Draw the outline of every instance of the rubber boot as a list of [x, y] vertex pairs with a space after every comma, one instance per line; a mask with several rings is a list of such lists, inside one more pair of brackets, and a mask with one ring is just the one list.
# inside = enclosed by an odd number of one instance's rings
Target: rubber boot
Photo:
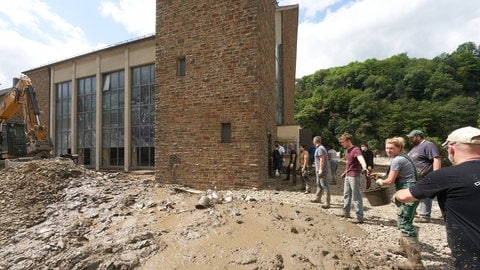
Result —
[[406, 254], [405, 237], [406, 236], [400, 236], [399, 241], [399, 246], [392, 248], [388, 248], [387, 250], [391, 253], [405, 257], [407, 256]]
[[335, 177], [333, 177], [332, 180], [331, 184], [334, 185], [338, 184], [337, 183]]
[[290, 184], [295, 186], [297, 184], [296, 179], [296, 174], [297, 173], [293, 172], [293, 175], [291, 179]]
[[421, 260], [421, 256], [420, 245], [417, 238], [415, 237], [406, 237], [404, 238], [405, 242], [405, 249], [408, 261], [403, 263], [400, 263], [397, 265], [398, 269], [409, 270], [424, 270], [425, 268]]
[[324, 190], [326, 202], [321, 206], [323, 209], [327, 209], [330, 208], [330, 194], [329, 190], [325, 191]]
[[313, 200], [311, 200], [311, 202], [318, 203], [322, 203], [321, 199], [322, 197], [322, 190], [318, 188], [317, 189], [315, 196], [315, 199]]

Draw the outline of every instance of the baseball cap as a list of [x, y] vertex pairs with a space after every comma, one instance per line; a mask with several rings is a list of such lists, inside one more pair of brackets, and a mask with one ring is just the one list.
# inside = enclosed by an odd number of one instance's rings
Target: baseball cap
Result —
[[469, 126], [461, 128], [455, 130], [448, 135], [447, 140], [441, 146], [445, 146], [449, 143], [453, 142], [457, 143], [474, 144], [480, 144], [480, 129]]
[[412, 130], [407, 136], [407, 137], [411, 137], [418, 136], [424, 137], [424, 133], [420, 130]]

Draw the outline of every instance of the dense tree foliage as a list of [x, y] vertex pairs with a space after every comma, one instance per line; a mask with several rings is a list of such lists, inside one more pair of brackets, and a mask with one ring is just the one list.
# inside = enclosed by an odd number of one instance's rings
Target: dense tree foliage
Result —
[[385, 138], [396, 136], [404, 136], [413, 129], [420, 129], [426, 132], [428, 139], [440, 143], [452, 130], [467, 125], [476, 126], [480, 125], [480, 47], [471, 41], [461, 45], [451, 54], [444, 53], [433, 59], [422, 59], [410, 58], [405, 54], [399, 54], [383, 60], [370, 59], [363, 62], [353, 62], [345, 66], [323, 69], [297, 80], [295, 99], [295, 120], [304, 127], [312, 130], [315, 135], [320, 134], [325, 142], [337, 142], [336, 138], [345, 131], [354, 135], [356, 144], [367, 142], [374, 148], [382, 150]]

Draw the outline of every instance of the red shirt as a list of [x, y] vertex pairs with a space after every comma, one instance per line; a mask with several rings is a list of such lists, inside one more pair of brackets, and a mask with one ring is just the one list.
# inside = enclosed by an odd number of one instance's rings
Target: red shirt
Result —
[[357, 146], [353, 146], [346, 150], [346, 176], [357, 176], [361, 175], [362, 171], [362, 167], [360, 163], [357, 158], [358, 156], [362, 156], [362, 152], [361, 152], [360, 148], [356, 147]]

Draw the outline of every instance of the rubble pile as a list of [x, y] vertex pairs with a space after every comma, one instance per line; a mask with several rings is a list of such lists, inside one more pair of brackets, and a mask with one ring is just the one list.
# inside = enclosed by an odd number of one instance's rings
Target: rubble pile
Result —
[[17, 167], [8, 168], [2, 171], [3, 176], [0, 183], [2, 187], [0, 206], [2, 210], [0, 222], [1, 237], [0, 242], [0, 258], [0, 269], [130, 269], [139, 265], [143, 258], [147, 258], [159, 248], [159, 243], [151, 232], [142, 230], [136, 226], [114, 227], [126, 219], [132, 211], [129, 206], [133, 205], [138, 195], [130, 186], [150, 185], [152, 183], [133, 181], [130, 176], [119, 173], [103, 173], [91, 171], [75, 164], [69, 159], [33, 160]]
[[[304, 194], [301, 184], [293, 185], [279, 178], [268, 179], [262, 189], [230, 190], [213, 190], [201, 191], [176, 185], [162, 185], [155, 181], [155, 176], [115, 172], [96, 172], [78, 165], [66, 158], [33, 161], [1, 171], [0, 192], [0, 270], [35, 269], [139, 269], [143, 270], [158, 269], [394, 269], [395, 262], [406, 259], [386, 251], [397, 244], [396, 208], [393, 204], [373, 208], [365, 201], [366, 223], [358, 225], [334, 216], [341, 209], [343, 200], [342, 185], [331, 185], [332, 208], [322, 210], [318, 204], [310, 202], [314, 194]], [[424, 263], [427, 269], [452, 269], [452, 262], [446, 240], [445, 229], [437, 207], [431, 224], [419, 224]]]
[[44, 214], [46, 206], [59, 200], [62, 195], [62, 190], [69, 185], [68, 178], [94, 173], [85, 169], [74, 165], [70, 159], [61, 159], [49, 160], [34, 160], [23, 164], [19, 166], [6, 168], [1, 171], [2, 176], [0, 179], [0, 208], [7, 219], [0, 219], [0, 245], [7, 244], [12, 234], [20, 228], [25, 229], [46, 220]]

